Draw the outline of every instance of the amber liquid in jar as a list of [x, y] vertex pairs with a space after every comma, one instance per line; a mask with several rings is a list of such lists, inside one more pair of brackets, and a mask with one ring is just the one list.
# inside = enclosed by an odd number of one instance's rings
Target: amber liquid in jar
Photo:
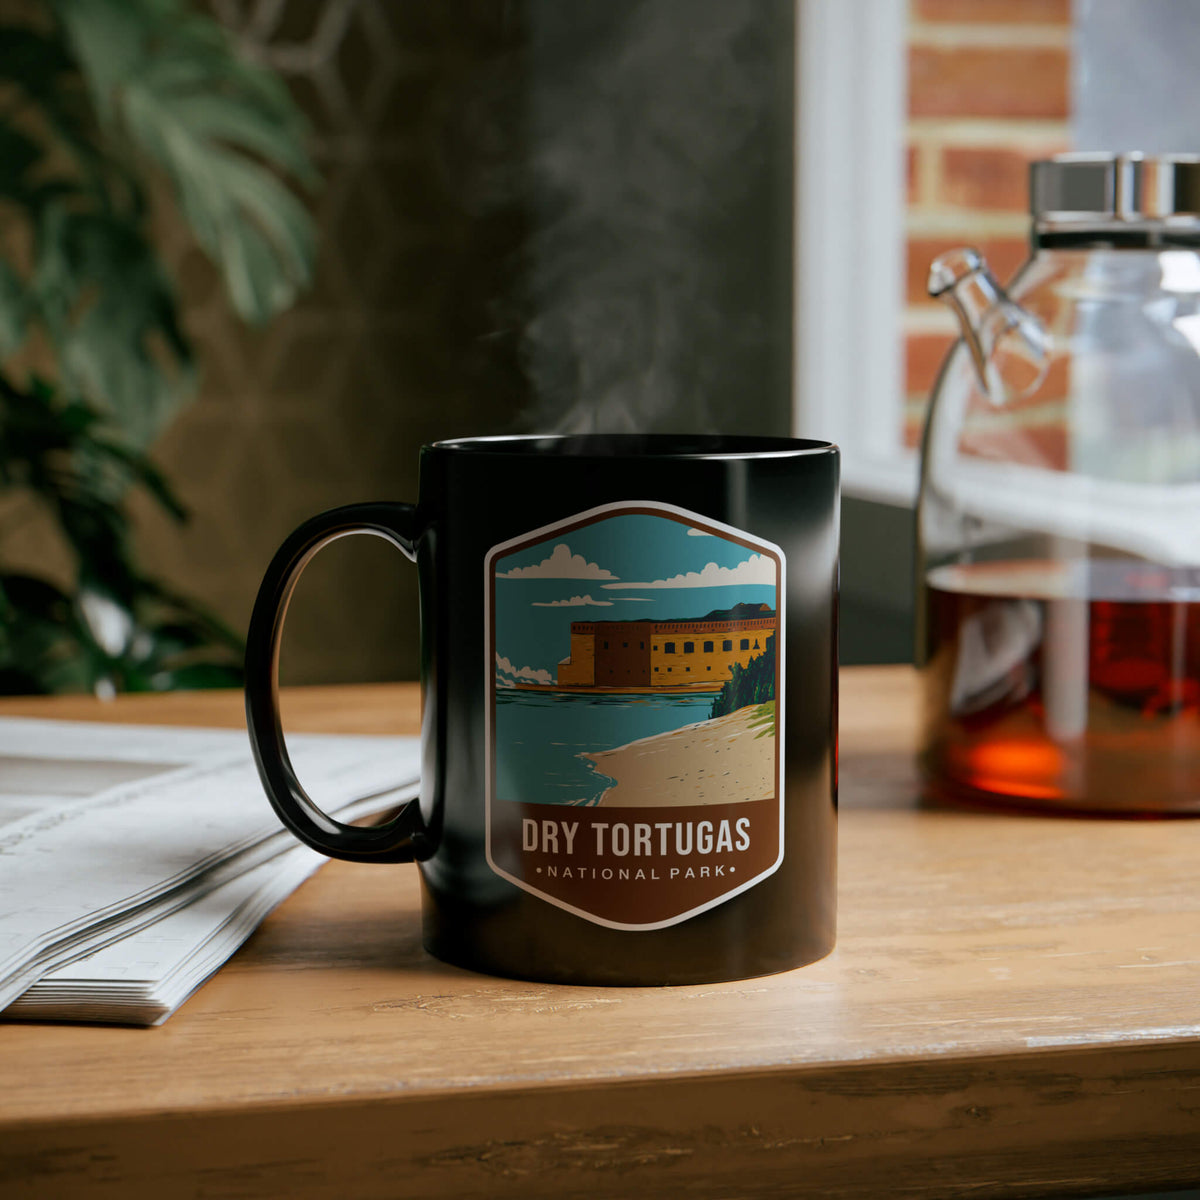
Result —
[[1200, 569], [1159, 567], [1115, 558], [1064, 562], [1027, 560], [944, 566], [930, 570], [925, 581], [926, 622], [924, 768], [931, 795], [946, 800], [1096, 812], [1200, 813]]

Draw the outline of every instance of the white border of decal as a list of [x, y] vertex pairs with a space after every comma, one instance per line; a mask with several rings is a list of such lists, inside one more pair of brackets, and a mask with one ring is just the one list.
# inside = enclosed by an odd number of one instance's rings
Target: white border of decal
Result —
[[[618, 930], [647, 931], [669, 927], [709, 910], [748, 890], [775, 872], [784, 858], [786, 776], [785, 772], [786, 652], [786, 557], [781, 547], [737, 528], [690, 511], [661, 502], [628, 500], [581, 511], [493, 546], [486, 555], [484, 564], [485, 726], [485, 824], [487, 861], [492, 871], [527, 892], [551, 904], [595, 924]], [[778, 560], [776, 602], [779, 636], [779, 676], [776, 699], [776, 751], [778, 758], [778, 805], [779, 851], [775, 862], [757, 875], [717, 897], [676, 916], [659, 922], [631, 924], [607, 920], [556, 898], [501, 868], [493, 858], [491, 813], [493, 804], [495, 651], [493, 643], [491, 602], [493, 562], [511, 548], [550, 535], [564, 526], [585, 523], [606, 514], [618, 515], [631, 509], [647, 509], [681, 519], [690, 526], [725, 534], [770, 551]]]

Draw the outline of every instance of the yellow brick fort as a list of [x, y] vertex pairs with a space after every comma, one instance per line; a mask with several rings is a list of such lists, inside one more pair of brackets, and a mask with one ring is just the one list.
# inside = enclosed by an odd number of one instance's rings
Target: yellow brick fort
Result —
[[731, 676], [734, 662], [743, 666], [766, 650], [767, 640], [776, 632], [777, 613], [765, 604], [737, 604], [732, 609], [716, 610], [698, 619], [571, 622], [569, 655], [557, 664], [558, 689], [629, 689], [659, 691], [717, 691]]

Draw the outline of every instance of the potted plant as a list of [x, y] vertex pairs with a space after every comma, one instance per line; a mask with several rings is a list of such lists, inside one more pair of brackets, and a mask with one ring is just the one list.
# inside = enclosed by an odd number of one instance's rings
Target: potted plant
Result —
[[0, 29], [0, 504], [21, 495], [45, 507], [74, 564], [70, 581], [6, 569], [0, 525], [0, 692], [141, 690], [231, 684], [240, 680], [241, 639], [207, 611], [138, 567], [126, 504], [132, 489], [143, 489], [178, 520], [185, 512], [146, 452], [153, 439], [195, 392], [196, 366], [174, 288], [154, 245], [151, 220], [162, 203], [174, 208], [220, 273], [229, 301], [243, 320], [262, 323], [288, 307], [310, 280], [315, 253], [314, 225], [293, 187], [315, 184], [303, 122], [281, 79], [241, 57], [223, 27], [180, 0], [37, 0]]

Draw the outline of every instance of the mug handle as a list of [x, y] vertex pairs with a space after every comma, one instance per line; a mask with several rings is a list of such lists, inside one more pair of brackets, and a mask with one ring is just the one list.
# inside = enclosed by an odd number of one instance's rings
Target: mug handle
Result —
[[407, 862], [423, 856], [424, 827], [418, 802], [411, 799], [389, 823], [371, 827], [349, 826], [329, 816], [316, 805], [300, 784], [288, 755], [280, 718], [278, 699], [278, 657], [283, 624], [292, 591], [305, 565], [325, 544], [347, 535], [365, 533], [383, 537], [401, 550], [410, 560], [416, 562], [417, 520], [415, 507], [401, 503], [365, 503], [335, 508], [307, 520], [284, 541], [267, 568], [254, 605], [247, 636], [245, 694], [247, 721], [252, 749], [264, 790], [281, 821], [305, 844], [333, 858], [370, 862]]

